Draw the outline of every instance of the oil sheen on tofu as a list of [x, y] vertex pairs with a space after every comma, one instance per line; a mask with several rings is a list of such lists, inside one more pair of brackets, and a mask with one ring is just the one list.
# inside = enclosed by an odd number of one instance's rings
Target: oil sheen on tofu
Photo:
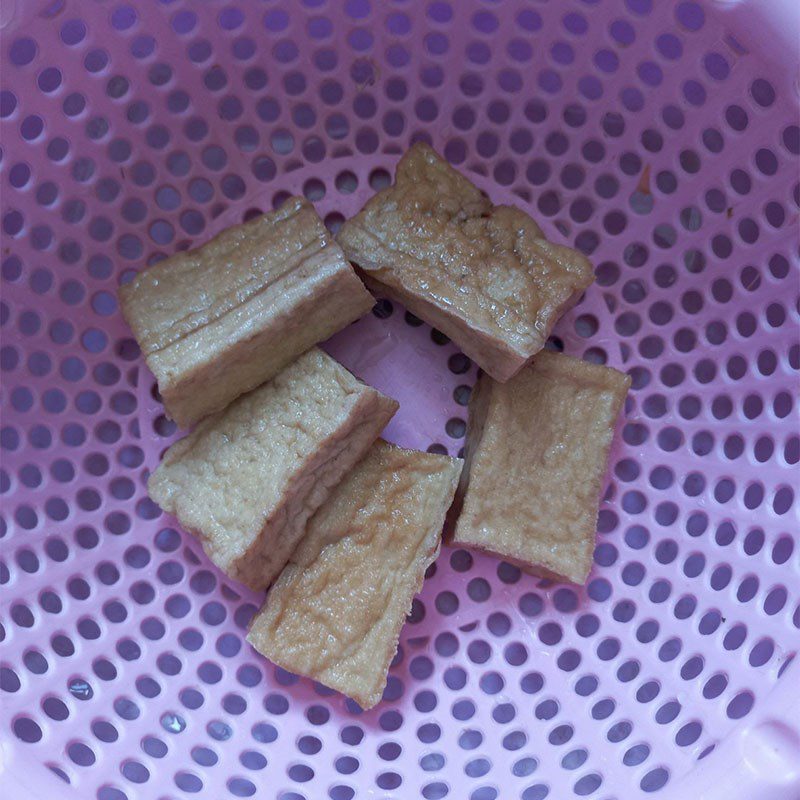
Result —
[[277, 577], [304, 531], [307, 522], [333, 488], [364, 455], [396, 411], [398, 403], [356, 380], [347, 370], [315, 347], [262, 387], [237, 399], [224, 411], [203, 420], [193, 432], [170, 447], [147, 485], [151, 498], [166, 511], [175, 515], [185, 529], [198, 536], [208, 556], [228, 575], [254, 589], [263, 589]]
[[452, 543], [489, 551], [536, 574], [584, 584], [592, 563], [599, 498], [617, 416], [629, 388], [630, 378], [619, 371], [550, 352], [543, 352], [513, 379], [503, 385], [485, 375], [480, 378], [470, 400], [466, 462], [460, 495], [466, 490]]
[[198, 249], [176, 255], [142, 272], [129, 284], [120, 288], [121, 308], [157, 381], [167, 414], [184, 428], [210, 413], [223, 409], [231, 400], [265, 382], [302, 353], [368, 312], [374, 302], [309, 202], [302, 198], [290, 198], [277, 210], [228, 229]]
[[357, 215], [344, 224], [337, 237], [347, 258], [359, 267], [363, 278], [374, 291], [398, 297], [412, 312], [446, 334], [488, 374], [500, 381], [508, 380], [543, 347], [554, 324], [593, 281], [593, 269], [587, 259], [576, 250], [549, 242], [535, 221], [516, 206], [494, 206], [482, 192], [425, 144], [415, 144], [399, 161], [394, 184], [375, 195]]
[[379, 441], [317, 512], [281, 576], [269, 592], [264, 608], [253, 620], [248, 638], [256, 649], [283, 668], [314, 679], [355, 699], [364, 709], [374, 706], [381, 698], [402, 625], [428, 568], [439, 552], [442, 526], [458, 482], [462, 461], [443, 456], [401, 449]]

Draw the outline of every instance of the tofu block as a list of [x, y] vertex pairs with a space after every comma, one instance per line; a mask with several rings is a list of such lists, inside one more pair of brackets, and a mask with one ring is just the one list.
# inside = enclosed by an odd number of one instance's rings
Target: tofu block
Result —
[[460, 494], [466, 489], [463, 506], [452, 537], [452, 544], [474, 547], [497, 555], [537, 575], [584, 584], [592, 563], [599, 501], [615, 422], [630, 385], [630, 378], [619, 371], [543, 350], [532, 363], [504, 385], [481, 375], [470, 399], [466, 462]]
[[457, 487], [462, 461], [442, 456], [401, 449], [378, 441], [357, 467], [340, 483], [309, 523], [308, 531], [267, 596], [266, 603], [252, 621], [248, 639], [254, 648], [284, 669], [310, 677], [353, 698], [366, 710], [380, 701], [386, 683], [388, 670], [397, 648], [400, 630], [423, 581], [425, 571], [438, 555], [443, 523]]
[[412, 312], [442, 331], [488, 374], [501, 382], [509, 379], [542, 349], [554, 324], [593, 281], [593, 267], [583, 255], [568, 247], [548, 242], [537, 223], [516, 206], [494, 206], [482, 192], [425, 144], [415, 144], [399, 161], [394, 184], [375, 195], [355, 217], [345, 222], [337, 237], [347, 257], [359, 268], [366, 283], [373, 291], [396, 297]]
[[259, 388], [239, 398], [224, 411], [204, 419], [193, 432], [170, 447], [148, 482], [149, 496], [166, 511], [175, 515], [184, 528], [198, 536], [208, 557], [228, 575], [256, 590], [265, 588], [278, 576], [305, 530], [307, 521], [339, 482], [367, 452], [398, 407], [396, 401], [357, 381], [348, 371], [316, 347]]
[[374, 302], [309, 202], [294, 196], [277, 210], [226, 230], [200, 248], [174, 256], [147, 269], [120, 290], [121, 308], [156, 380], [168, 415], [183, 427], [227, 406], [233, 399], [268, 380], [298, 356], [369, 311]]

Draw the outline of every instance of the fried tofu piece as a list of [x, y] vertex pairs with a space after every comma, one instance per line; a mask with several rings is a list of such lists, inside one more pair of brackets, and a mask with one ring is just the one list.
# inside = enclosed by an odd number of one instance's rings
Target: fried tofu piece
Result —
[[398, 298], [410, 311], [441, 330], [488, 374], [501, 382], [509, 379], [542, 349], [555, 323], [593, 281], [593, 267], [583, 255], [568, 247], [549, 242], [535, 221], [516, 206], [494, 206], [476, 187], [425, 144], [415, 144], [399, 161], [394, 184], [375, 195], [356, 216], [346, 222], [337, 236], [347, 258], [357, 266], [370, 289]]
[[227, 406], [233, 399], [263, 383], [305, 351], [368, 312], [375, 303], [308, 201], [294, 196], [277, 210], [226, 230], [200, 248], [174, 256], [147, 269], [120, 290], [121, 308], [156, 380], [168, 415], [183, 427]]
[[175, 515], [184, 528], [198, 536], [209, 558], [228, 575], [256, 590], [265, 588], [278, 576], [305, 530], [307, 522], [337, 484], [367, 452], [398, 407], [396, 401], [357, 381], [348, 371], [316, 347], [305, 354], [269, 382], [233, 402], [227, 409], [202, 421], [193, 432], [170, 447], [148, 482], [149, 496], [166, 511]]
[[619, 371], [550, 352], [540, 352], [529, 366], [504, 385], [481, 375], [470, 399], [465, 469], [460, 494], [467, 490], [451, 543], [477, 548], [497, 555], [537, 575], [584, 584], [592, 563], [599, 499], [616, 420], [630, 385], [630, 378]]
[[397, 648], [400, 629], [423, 582], [425, 571], [438, 555], [443, 523], [457, 487], [462, 461], [443, 456], [400, 449], [381, 441], [375, 444], [362, 462], [340, 483], [309, 523], [307, 532], [269, 593], [264, 607], [252, 621], [248, 639], [255, 649], [283, 668], [311, 678], [356, 700], [365, 710], [380, 701], [386, 683], [388, 670]]

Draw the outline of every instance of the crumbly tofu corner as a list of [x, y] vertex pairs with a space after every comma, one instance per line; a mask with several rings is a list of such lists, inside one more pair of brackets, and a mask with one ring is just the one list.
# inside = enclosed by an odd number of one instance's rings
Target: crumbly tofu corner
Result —
[[418, 142], [400, 159], [393, 184], [372, 197], [358, 214], [344, 223], [337, 237], [347, 258], [357, 265], [367, 285], [377, 293], [396, 297], [413, 313], [441, 330], [487, 373], [501, 382], [510, 379], [544, 346], [554, 324], [594, 280], [593, 267], [577, 250], [550, 242], [533, 219], [516, 206], [494, 206], [482, 192], [427, 145]]
[[423, 581], [425, 571], [438, 555], [444, 518], [454, 496], [462, 465], [460, 460], [438, 455], [404, 450], [379, 441], [311, 519], [306, 533], [280, 577], [269, 592], [264, 607], [252, 621], [248, 639], [255, 649], [283, 668], [311, 678], [356, 700], [365, 710], [380, 702], [403, 622]]
[[307, 521], [349, 470], [363, 457], [398, 408], [397, 402], [355, 379], [346, 369], [319, 349], [314, 347], [265, 385], [237, 399], [223, 411], [203, 420], [193, 432], [170, 447], [148, 482], [149, 495], [164, 510], [175, 515], [184, 528], [198, 536], [210, 559], [231, 577], [256, 590], [265, 588], [277, 577], [306, 528]]
[[616, 420], [630, 385], [630, 378], [621, 372], [564, 355], [542, 352], [534, 358], [533, 363], [504, 385], [482, 375], [470, 398], [465, 469], [459, 494], [463, 496], [463, 506], [451, 538], [452, 544], [473, 547], [499, 556], [537, 575], [584, 584], [592, 563], [599, 501]]
[[120, 288], [121, 309], [157, 381], [167, 414], [183, 428], [223, 408], [236, 397], [260, 385], [308, 349], [368, 312], [375, 302], [308, 201], [294, 196], [277, 210], [225, 230], [202, 247], [176, 255], [143, 271], [130, 283]]

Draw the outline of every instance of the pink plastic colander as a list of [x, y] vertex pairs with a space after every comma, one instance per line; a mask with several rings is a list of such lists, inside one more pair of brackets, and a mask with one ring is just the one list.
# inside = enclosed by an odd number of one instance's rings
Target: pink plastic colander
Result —
[[[800, 658], [800, 598], [798, 382], [798, 7], [793, 1], [455, 0], [130, 1], [2, 0], [2, 431], [2, 669], [0, 763], [3, 798], [147, 798], [411, 798], [467, 800], [670, 797], [789, 800], [800, 797]], [[146, 496], [145, 478], [175, 434], [118, 308], [116, 286], [147, 265], [299, 192], [312, 199], [332, 230], [389, 180], [399, 154], [423, 137], [499, 202], [527, 207], [553, 237], [582, 249], [596, 264], [597, 283], [557, 327], [551, 346], [628, 371], [634, 381], [612, 456], [592, 573], [587, 588], [543, 583], [495, 559], [445, 547], [408, 619], [382, 704], [367, 713], [325, 688], [276, 668], [249, 648], [244, 631], [261, 598], [226, 579]], [[387, 438], [412, 447], [459, 454], [475, 367], [441, 335], [384, 300], [372, 314], [330, 342], [327, 348], [355, 373], [402, 401]]]

